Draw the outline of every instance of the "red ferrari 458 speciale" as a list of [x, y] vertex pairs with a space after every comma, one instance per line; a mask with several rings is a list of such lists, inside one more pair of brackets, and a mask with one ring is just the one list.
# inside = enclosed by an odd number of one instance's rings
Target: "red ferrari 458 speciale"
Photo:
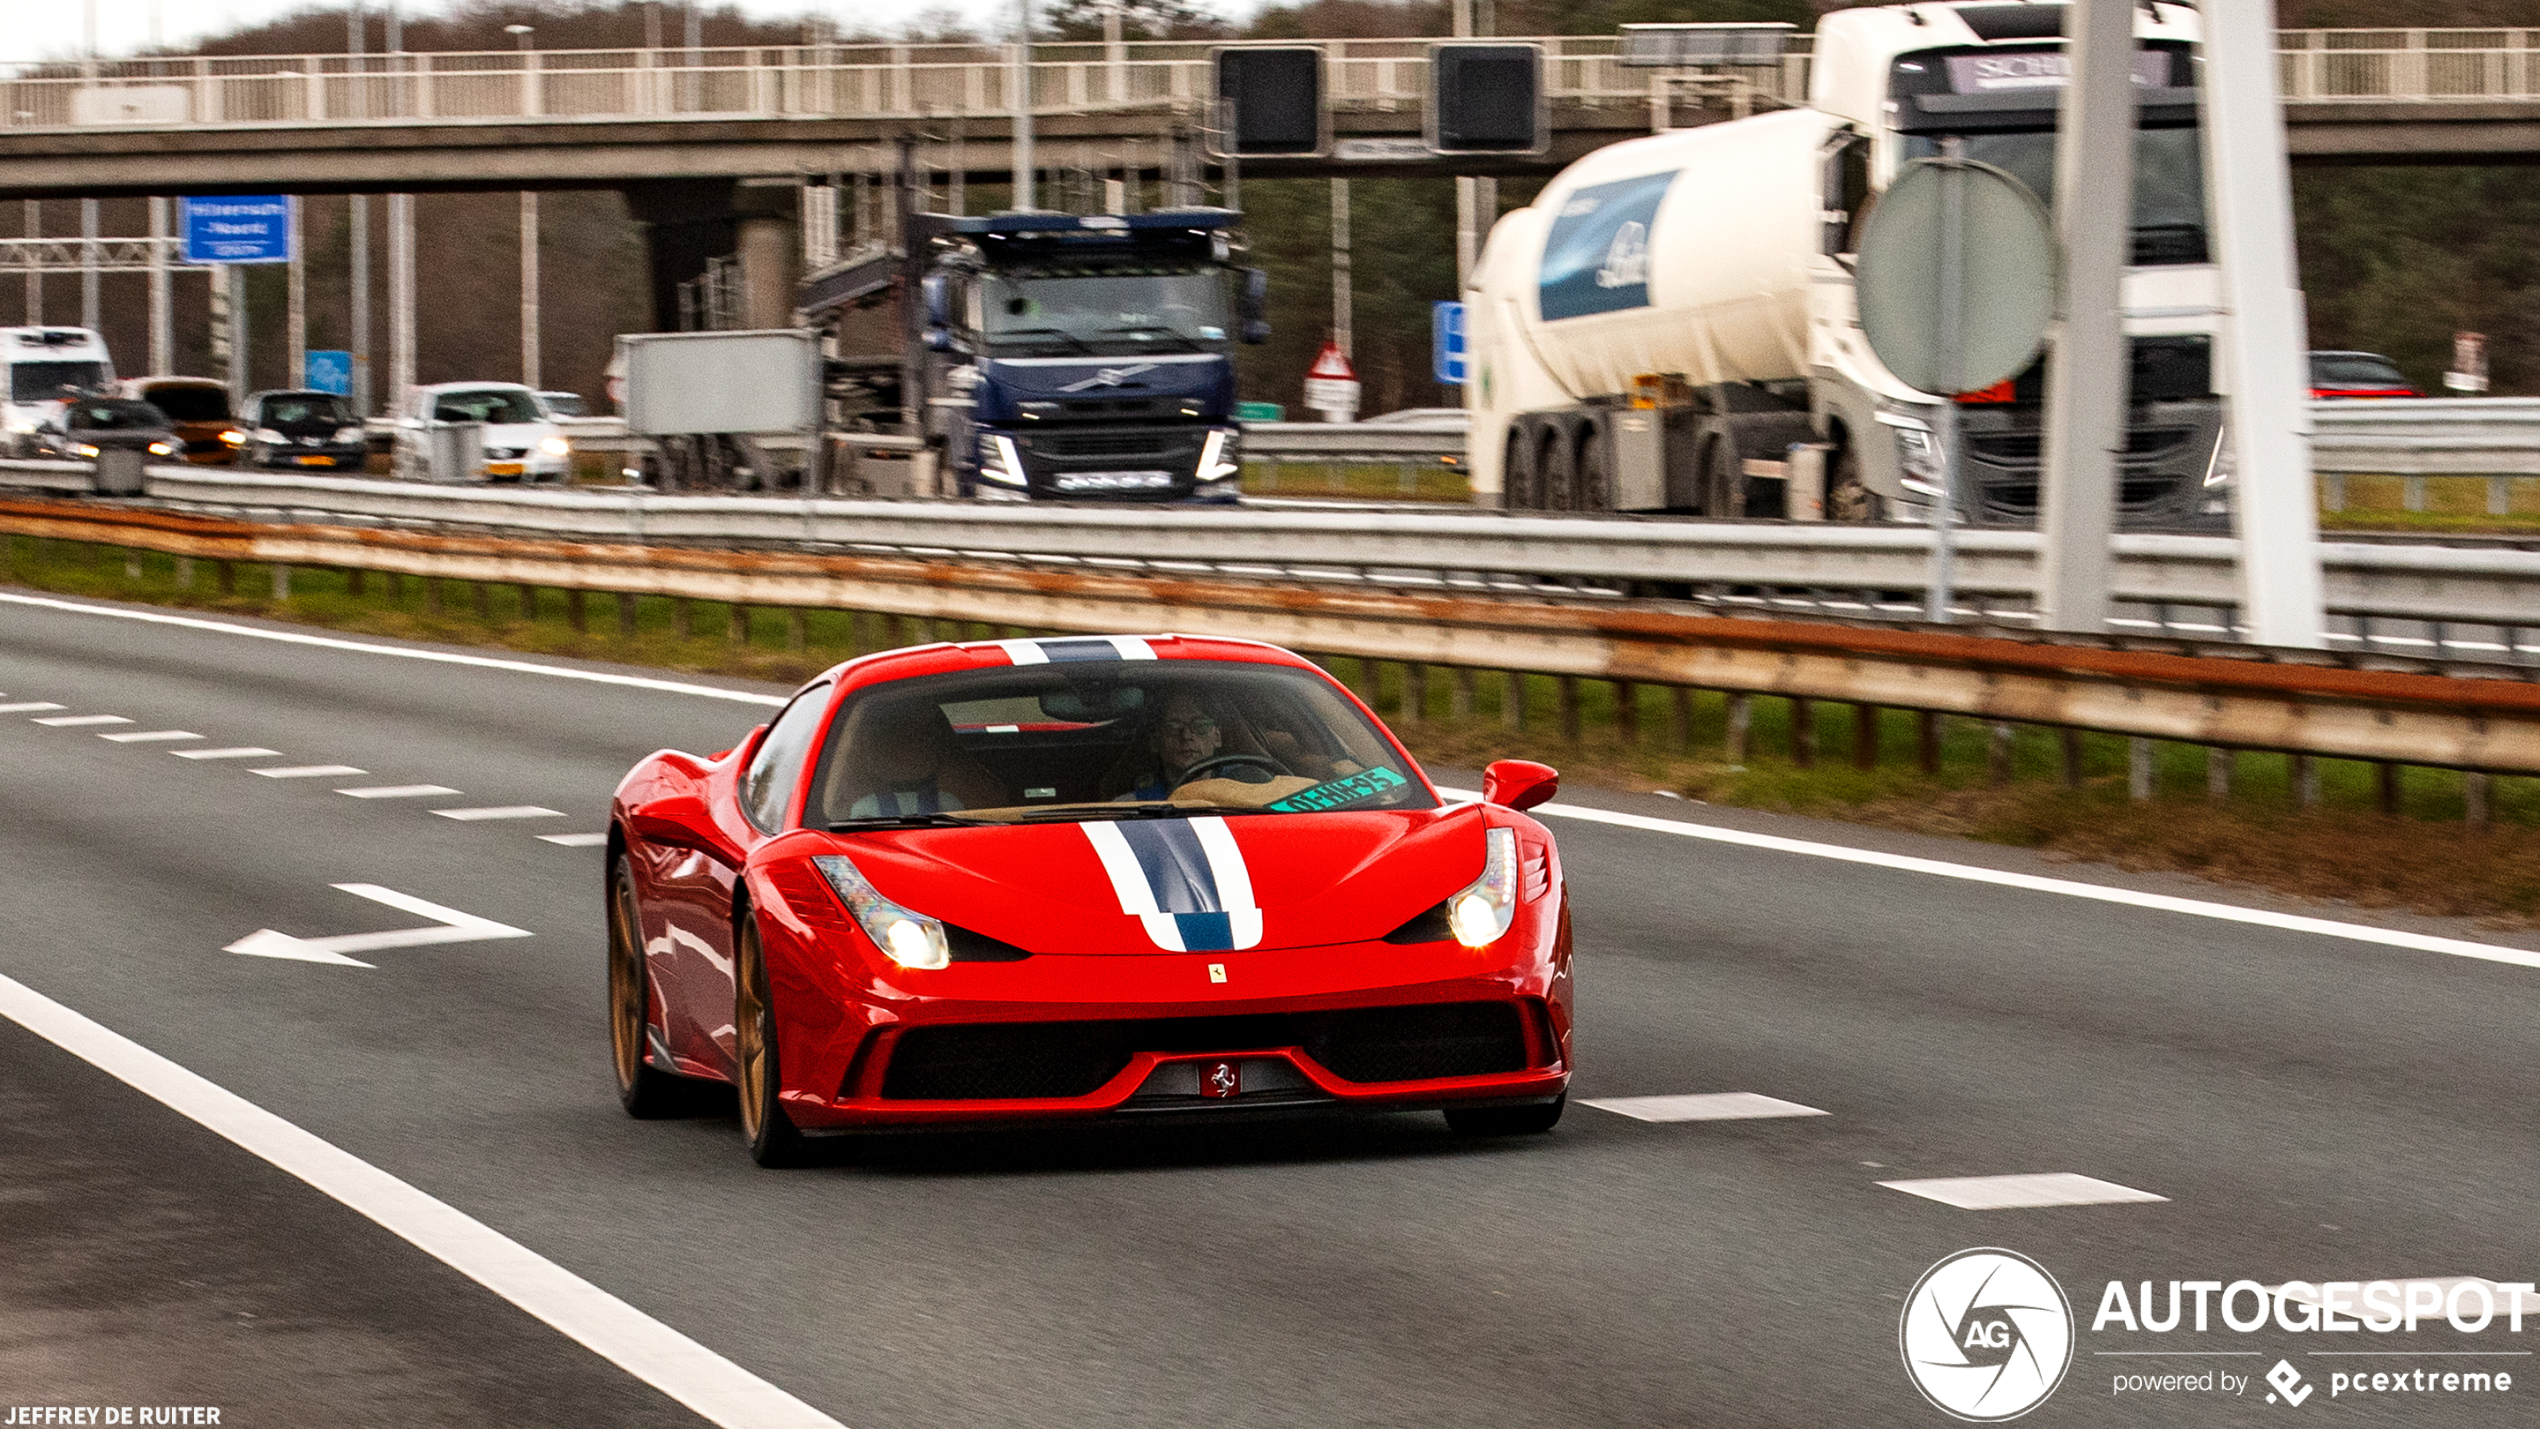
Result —
[[735, 1084], [749, 1150], [764, 1165], [788, 1160], [809, 1135], [924, 1126], [1326, 1109], [1441, 1109], [1455, 1129], [1483, 1135], [1546, 1131], [1559, 1119], [1570, 1071], [1571, 1002], [1568, 898], [1553, 838], [1522, 810], [1551, 796], [1558, 776], [1542, 765], [1506, 760], [1488, 770], [1484, 803], [1448, 803], [1367, 708], [1304, 658], [1255, 642], [1167, 635], [1008, 640], [923, 646], [852, 659], [815, 679], [735, 749], [709, 759], [665, 750], [636, 765], [613, 799], [608, 864], [610, 1018], [619, 1093], [639, 1118], [684, 1104], [682, 1078]]

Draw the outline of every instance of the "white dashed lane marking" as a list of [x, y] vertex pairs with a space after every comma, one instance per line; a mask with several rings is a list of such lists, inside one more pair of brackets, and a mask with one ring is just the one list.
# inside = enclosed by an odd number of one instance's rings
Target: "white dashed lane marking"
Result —
[[40, 701], [0, 704], [0, 714], [28, 713], [40, 711], [59, 710], [66, 707], [58, 703]]
[[439, 809], [431, 811], [436, 815], [460, 821], [480, 821], [556, 817], [563, 817], [563, 812], [537, 806], [507, 806], [481, 808]]
[[82, 716], [60, 716], [35, 719], [34, 723], [50, 727], [78, 727], [134, 723], [130, 718], [116, 715], [86, 715]]
[[538, 835], [539, 840], [566, 847], [588, 847], [604, 845], [609, 837], [606, 832]]
[[2029, 1208], [2137, 1202], [2167, 1202], [2167, 1197], [2070, 1172], [1886, 1181], [1881, 1186], [1965, 1209]]
[[193, 760], [219, 760], [269, 757], [278, 755], [281, 751], [260, 747], [230, 747], [202, 750], [174, 750], [168, 751], [177, 757]]
[[98, 738], [120, 743], [177, 742], [202, 739], [201, 735], [190, 732], [175, 730], [101, 733]]
[[339, 794], [360, 799], [394, 799], [450, 795], [460, 792], [450, 787], [428, 784], [346, 788], [335, 790]]
[[306, 765], [258, 769], [251, 771], [259, 776], [278, 779], [356, 776], [368, 772], [357, 767], [338, 765]]
[[1590, 1100], [1583, 1104], [1646, 1122], [1671, 1122], [1824, 1116], [1824, 1110], [1753, 1093], [1725, 1093], [1647, 1096]]

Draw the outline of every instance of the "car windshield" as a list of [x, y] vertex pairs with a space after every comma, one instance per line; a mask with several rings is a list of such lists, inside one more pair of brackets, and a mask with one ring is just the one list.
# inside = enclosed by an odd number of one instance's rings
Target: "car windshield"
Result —
[[164, 412], [171, 420], [181, 422], [226, 422], [231, 416], [226, 390], [218, 387], [199, 387], [187, 385], [167, 385], [148, 388], [142, 394], [150, 404]]
[[1206, 351], [1222, 345], [1226, 337], [1225, 296], [1219, 270], [1194, 266], [1161, 264], [1139, 268], [1074, 268], [1054, 266], [991, 272], [975, 288], [978, 309], [973, 322], [994, 346], [1050, 344], [1063, 351]]
[[106, 364], [96, 361], [29, 361], [10, 364], [11, 402], [26, 403], [56, 400], [66, 395], [65, 389], [76, 391], [98, 386], [109, 380]]
[[2353, 387], [2398, 388], [2409, 386], [2407, 380], [2388, 359], [2370, 354], [2313, 354], [2310, 359], [2313, 386], [2327, 387]]
[[844, 702], [824, 742], [804, 822], [849, 829], [911, 823], [1075, 822], [1209, 813], [1254, 815], [1437, 807], [1416, 770], [1378, 727], [1317, 674], [1291, 667], [1231, 662], [1060, 659], [1044, 664], [916, 677], [863, 690]]
[[74, 430], [166, 430], [170, 424], [167, 416], [152, 403], [131, 400], [84, 399], [69, 404], [66, 410], [68, 428]]
[[495, 389], [444, 392], [435, 397], [432, 420], [439, 422], [474, 422], [492, 425], [537, 423], [545, 420], [545, 416], [527, 391]]
[[[2192, 127], [2138, 129], [2135, 149], [2133, 263], [2141, 266], [2206, 262], [2205, 203], [2199, 130]], [[1963, 157], [1998, 167], [2020, 179], [2051, 212], [2055, 201], [2056, 133], [2052, 129], [1977, 133], [1958, 139]], [[1905, 146], [1908, 159], [1941, 155], [1945, 136], [1912, 135]]]
[[540, 393], [540, 398], [552, 414], [558, 416], [581, 416], [587, 414], [587, 405], [582, 397], [575, 393]]
[[293, 395], [265, 397], [260, 408], [264, 424], [279, 426], [311, 424], [349, 424], [354, 420], [344, 399], [328, 395]]

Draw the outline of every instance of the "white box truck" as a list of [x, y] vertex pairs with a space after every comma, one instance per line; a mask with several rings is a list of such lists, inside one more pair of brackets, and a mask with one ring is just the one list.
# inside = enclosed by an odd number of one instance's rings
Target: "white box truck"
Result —
[[0, 327], [0, 428], [5, 428], [5, 451], [12, 456], [27, 456], [35, 450], [38, 429], [59, 426], [63, 401], [69, 396], [106, 390], [116, 379], [105, 341], [95, 331], [77, 327]]
[[[1614, 144], [1583, 157], [1494, 227], [1467, 294], [1469, 463], [1477, 503], [1549, 511], [1649, 511], [1867, 521], [1922, 519], [1936, 489], [1935, 396], [1905, 387], [1870, 352], [1857, 321], [1851, 263], [1863, 222], [1887, 182], [1912, 159], [1953, 153], [2009, 170], [2052, 205], [2057, 107], [2068, 75], [2061, 3], [1957, 3], [1838, 10], [1817, 23], [1807, 105]], [[2135, 230], [2122, 296], [2132, 356], [2129, 428], [2120, 477], [2120, 524], [2139, 529], [2199, 529], [2228, 523], [2228, 473], [2213, 355], [2220, 316], [2218, 274], [2209, 261], [2197, 102], [2199, 23], [2194, 9], [2156, 2], [2138, 10]], [[1959, 396], [1961, 518], [1971, 524], [2030, 525], [2039, 511], [2044, 362], [1990, 391]]]

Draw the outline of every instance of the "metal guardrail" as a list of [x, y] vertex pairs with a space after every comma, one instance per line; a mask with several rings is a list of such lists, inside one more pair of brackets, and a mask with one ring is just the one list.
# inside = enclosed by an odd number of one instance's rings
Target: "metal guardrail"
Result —
[[[103, 61], [24, 62], [0, 67], [0, 129], [187, 128], [245, 125], [367, 125], [416, 122], [645, 120], [756, 117], [938, 118], [1006, 115], [1013, 109], [1009, 55], [998, 45], [829, 44], [767, 47], [162, 57]], [[2284, 30], [2279, 37], [2282, 88], [2287, 104], [2540, 99], [2540, 31], [2517, 29]], [[1034, 111], [1054, 114], [1143, 109], [1188, 113], [1210, 98], [1209, 41], [1035, 45], [1030, 81]], [[1347, 40], [1266, 41], [1316, 45], [1325, 52], [1331, 101], [1342, 110], [1416, 108], [1425, 101], [1427, 39]], [[1646, 105], [1663, 98], [1671, 72], [1620, 64], [1617, 35], [1533, 37], [1546, 50], [1546, 93], [1555, 104]], [[1793, 36], [1776, 64], [1732, 67], [1753, 94], [1795, 102], [1807, 93], [1810, 36]]]
[[[207, 468], [159, 467], [147, 476], [147, 498], [168, 508], [260, 520], [431, 530], [473, 530], [552, 539], [956, 557], [974, 564], [1124, 572], [1617, 605], [1652, 599], [1692, 600], [1718, 610], [1898, 621], [1916, 619], [1928, 563], [1928, 531], [1918, 527], [1718, 522], [1441, 510], [1098, 507], [791, 497], [663, 495], [634, 489], [443, 486]], [[2351, 648], [2525, 662], [2540, 654], [2540, 549], [2331, 540], [2320, 547], [2335, 637]], [[2238, 596], [2235, 541], [2209, 536], [2130, 534], [2116, 538], [2115, 589], [2123, 628], [2228, 637]], [[1967, 616], [2015, 623], [2029, 618], [2040, 545], [2035, 532], [1978, 529], [1959, 533], [1955, 580]], [[0, 483], [35, 492], [84, 489], [87, 469], [74, 463], [0, 463]]]
[[[1514, 600], [1391, 592], [1275, 589], [1224, 581], [1144, 578], [1090, 569], [1060, 573], [899, 556], [703, 551], [637, 545], [261, 524], [101, 505], [0, 502], [0, 532], [167, 552], [183, 558], [388, 571], [432, 581], [539, 584], [573, 591], [577, 624], [587, 613], [580, 592], [617, 592], [622, 630], [641, 594], [742, 605], [837, 609], [1028, 630], [1163, 630], [1270, 640], [1293, 648], [1381, 661], [1703, 688], [1793, 699], [1796, 731], [1804, 702], [1828, 700], [2208, 744], [2491, 772], [2540, 773], [2540, 682], [2354, 668], [2315, 652], [2130, 647], [2101, 639], [2020, 640], [1939, 630], [1864, 629]], [[2479, 783], [2471, 817], [2483, 818], [2487, 790]], [[1576, 716], [1575, 689], [1565, 684], [1564, 709]]]

